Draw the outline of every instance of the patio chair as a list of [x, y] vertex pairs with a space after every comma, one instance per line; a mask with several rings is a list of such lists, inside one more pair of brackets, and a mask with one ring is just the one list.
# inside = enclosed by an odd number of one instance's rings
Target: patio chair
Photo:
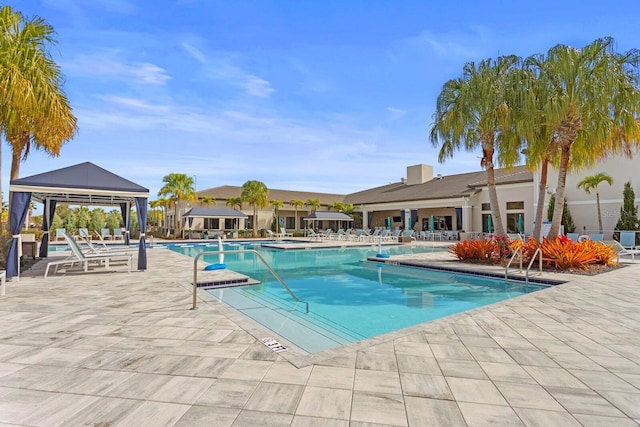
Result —
[[56, 231], [55, 239], [56, 241], [61, 240], [65, 241], [65, 235], [66, 229], [64, 228], [57, 228]]
[[88, 273], [89, 263], [94, 262], [105, 265], [105, 269], [109, 268], [111, 262], [127, 262], [128, 271], [130, 274], [133, 257], [133, 254], [116, 253], [112, 254], [107, 253], [97, 254], [85, 254], [81, 249], [77, 241], [70, 234], [65, 233], [65, 238], [72, 251], [72, 255], [66, 258], [48, 262], [45, 271], [44, 277], [47, 278], [50, 266], [55, 266], [56, 273], [59, 265], [68, 265], [72, 266], [77, 263], [83, 265], [84, 271]]
[[[101, 232], [98, 236], [102, 239], [112, 239], [112, 235], [109, 228], [102, 228]], [[97, 235], [97, 232], [96, 233]]]
[[589, 238], [593, 241], [600, 242], [604, 240], [604, 234], [602, 233], [591, 233], [589, 236]]
[[640, 249], [629, 249], [624, 247], [621, 243], [617, 241], [613, 241], [612, 245], [617, 252], [618, 259], [622, 256], [629, 255], [631, 256], [631, 260], [633, 264], [635, 261], [635, 255], [636, 255], [640, 254]]
[[293, 233], [289, 232], [288, 233], [284, 227], [281, 227], [281, 233], [280, 233], [282, 237], [293, 237]]
[[579, 237], [579, 233], [566, 233], [566, 237], [571, 240], [575, 242], [577, 242]]
[[121, 228], [116, 228], [113, 230], [113, 234], [112, 239], [115, 240], [124, 240], [124, 236]]
[[620, 231], [620, 239], [619, 241], [622, 246], [627, 249], [636, 249], [636, 236], [635, 238], [636, 232], [634, 231]]

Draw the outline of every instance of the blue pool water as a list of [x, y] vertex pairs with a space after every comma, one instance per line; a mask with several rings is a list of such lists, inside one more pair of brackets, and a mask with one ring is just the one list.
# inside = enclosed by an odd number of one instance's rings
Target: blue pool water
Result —
[[[294, 301], [280, 284], [253, 254], [224, 254], [224, 262], [228, 268], [261, 281], [260, 285], [208, 290], [217, 298], [261, 324], [281, 337], [305, 351], [311, 353], [369, 338], [541, 289], [544, 286], [532, 285], [455, 273], [363, 262], [366, 258], [377, 255], [377, 247], [310, 250], [276, 250], [253, 246], [275, 270], [300, 300], [309, 303], [309, 313], [305, 313], [305, 305]], [[383, 248], [390, 255], [431, 251], [433, 248], [403, 246]], [[170, 247], [176, 251], [190, 256], [217, 249], [211, 246]], [[218, 263], [218, 255], [206, 255], [205, 262]], [[225, 250], [234, 249], [225, 245]]]

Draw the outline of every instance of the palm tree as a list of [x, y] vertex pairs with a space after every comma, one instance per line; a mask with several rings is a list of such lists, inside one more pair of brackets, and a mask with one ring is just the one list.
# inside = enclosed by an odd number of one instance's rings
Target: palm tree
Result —
[[559, 234], [566, 189], [566, 179], [568, 172], [579, 167], [592, 166], [598, 158], [620, 152], [631, 153], [630, 147], [640, 143], [640, 124], [637, 119], [640, 108], [640, 92], [638, 88], [638, 64], [640, 60], [640, 51], [634, 49], [622, 54], [615, 53], [613, 38], [603, 38], [595, 41], [581, 49], [558, 45], [550, 49], [545, 56], [536, 54], [526, 60], [536, 69], [537, 77], [546, 87], [546, 97], [543, 101], [541, 115], [552, 130], [558, 145], [558, 179], [552, 225], [547, 237], [554, 240]]
[[158, 196], [168, 196], [168, 199], [173, 203], [175, 212], [174, 216], [175, 238], [180, 234], [180, 222], [178, 216], [178, 209], [182, 201], [197, 200], [197, 195], [195, 191], [193, 177], [186, 174], [171, 173], [163, 177], [163, 186], [159, 191]]
[[[230, 197], [226, 199], [226, 205], [239, 210], [241, 211], [243, 207], [242, 204], [242, 198], [240, 197]], [[236, 230], [240, 228], [239, 225], [239, 218], [235, 218], [234, 223], [235, 221], [235, 228]], [[245, 236], [246, 234], [246, 229], [245, 231]]]
[[297, 232], [298, 228], [298, 209], [304, 206], [304, 201], [297, 199], [291, 199], [289, 203], [295, 210], [295, 229]]
[[279, 213], [280, 209], [284, 206], [284, 202], [280, 200], [274, 200], [270, 201], [271, 205], [274, 209], [274, 216], [276, 223], [276, 227], [275, 231], [278, 233], [281, 231], [279, 219]]
[[577, 185], [578, 188], [582, 188], [587, 194], [591, 194], [591, 190], [595, 190], [597, 207], [597, 211], [599, 228], [599, 233], [603, 232], [602, 218], [601, 214], [600, 199], [598, 188], [598, 185], [603, 182], [607, 182], [609, 185], [613, 185], [613, 178], [607, 174], [601, 172], [594, 175], [583, 178]]
[[40, 17], [25, 19], [20, 12], [16, 12], [9, 6], [5, 6], [0, 9], [0, 95], [0, 126], [12, 148], [11, 179], [18, 179], [20, 163], [26, 159], [32, 146], [43, 150], [53, 156], [58, 156], [62, 145], [73, 138], [77, 130], [77, 122], [62, 87], [64, 83], [64, 76], [46, 48], [50, 45], [56, 45], [56, 40], [52, 37], [55, 30]]
[[217, 202], [216, 198], [212, 196], [205, 196], [201, 198], [201, 202], [207, 207], [211, 206], [210, 205], [210, 204], [214, 204], [214, 206]]
[[321, 205], [321, 204], [320, 200], [316, 198], [317, 199], [308, 199], [305, 203], [305, 205], [311, 208], [311, 213], [315, 212]]
[[253, 222], [252, 226], [253, 230], [253, 238], [257, 237], [257, 214], [258, 208], [262, 209], [268, 207], [268, 189], [266, 185], [259, 181], [251, 180], [243, 183], [241, 197], [243, 201], [253, 205]]
[[441, 145], [438, 161], [442, 163], [449, 157], [453, 157], [454, 152], [462, 148], [468, 151], [474, 151], [479, 145], [482, 151], [481, 165], [487, 172], [487, 184], [493, 222], [496, 234], [500, 236], [505, 235], [495, 183], [494, 156], [497, 149], [497, 164], [509, 167], [514, 166], [519, 159], [519, 151], [512, 148], [519, 145], [519, 139], [513, 131], [513, 113], [509, 101], [514, 92], [513, 75], [520, 60], [517, 56], [504, 56], [494, 60], [489, 59], [481, 61], [477, 66], [472, 61], [464, 65], [462, 77], [447, 81], [438, 97], [434, 121], [430, 134], [430, 141], [434, 147]]
[[226, 204], [227, 206], [231, 206], [233, 208], [237, 208], [238, 210], [242, 210], [243, 206], [242, 205], [243, 201], [241, 197], [230, 197], [226, 199]]

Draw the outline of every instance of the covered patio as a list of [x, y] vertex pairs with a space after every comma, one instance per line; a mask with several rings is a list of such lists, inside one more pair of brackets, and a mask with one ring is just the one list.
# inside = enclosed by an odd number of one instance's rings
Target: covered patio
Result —
[[42, 228], [44, 232], [38, 256], [45, 259], [48, 255], [50, 229], [57, 204], [111, 206], [120, 206], [125, 228], [124, 244], [129, 246], [131, 220], [130, 216], [131, 208], [135, 205], [140, 231], [138, 258], [138, 270], [146, 270], [147, 266], [145, 232], [146, 234], [147, 205], [149, 190], [98, 166], [88, 162], [10, 181], [10, 204], [9, 221], [12, 239], [7, 255], [7, 277], [19, 277], [20, 235], [31, 200], [44, 203], [43, 222]]
[[[234, 219], [234, 231], [240, 230], [240, 219], [247, 219], [249, 216], [235, 209], [227, 208], [197, 208], [191, 208], [182, 215], [184, 226], [185, 222], [188, 226], [188, 238], [193, 239], [193, 225], [194, 219], [217, 219], [219, 220]], [[212, 229], [208, 227], [202, 227], [205, 232], [213, 231], [214, 235], [217, 231], [223, 232], [226, 231], [226, 227], [222, 228], [218, 227], [218, 229]]]

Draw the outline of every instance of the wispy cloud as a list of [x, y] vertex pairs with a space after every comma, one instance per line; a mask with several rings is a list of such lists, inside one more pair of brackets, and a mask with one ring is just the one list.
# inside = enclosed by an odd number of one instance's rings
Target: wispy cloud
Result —
[[129, 61], [120, 57], [120, 53], [116, 51], [105, 51], [87, 55], [80, 55], [69, 61], [61, 62], [67, 74], [73, 74], [95, 78], [100, 77], [117, 80], [130, 80], [134, 83], [139, 83], [149, 85], [163, 85], [171, 78], [163, 68], [149, 62]]
[[388, 113], [387, 121], [394, 121], [399, 119], [403, 117], [407, 114], [407, 111], [405, 110], [400, 109], [392, 107], [387, 107], [386, 110], [387, 110], [389, 114]]
[[194, 46], [184, 41], [181, 45], [189, 55], [201, 63], [206, 63], [207, 61], [206, 57], [203, 52]]

